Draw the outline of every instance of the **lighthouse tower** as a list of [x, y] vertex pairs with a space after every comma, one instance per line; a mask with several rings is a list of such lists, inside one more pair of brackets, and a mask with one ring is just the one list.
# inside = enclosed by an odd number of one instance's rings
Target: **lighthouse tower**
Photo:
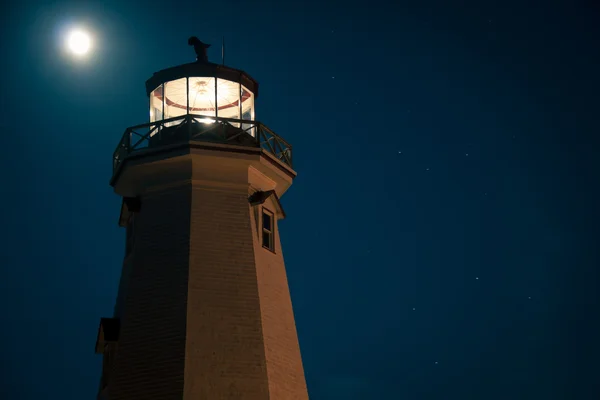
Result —
[[149, 123], [127, 128], [114, 153], [111, 185], [123, 200], [118, 223], [126, 229], [125, 254], [114, 313], [111, 318], [101, 318], [95, 350], [104, 357], [98, 399], [123, 400], [210, 400], [214, 399], [283, 400], [308, 399], [305, 380], [279, 234], [278, 224], [285, 216], [280, 199], [294, 180], [291, 145], [255, 119], [255, 100], [258, 95], [258, 83], [244, 71], [208, 62], [205, 45], [196, 38], [189, 38], [198, 56], [197, 61], [156, 72], [146, 83], [150, 117]]

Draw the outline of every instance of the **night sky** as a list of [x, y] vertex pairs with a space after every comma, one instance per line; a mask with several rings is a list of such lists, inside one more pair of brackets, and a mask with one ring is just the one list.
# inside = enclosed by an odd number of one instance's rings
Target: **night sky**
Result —
[[[101, 2], [16, 1], [2, 7], [2, 70], [0, 127], [3, 134], [1, 203], [2, 221], [0, 300], [2, 306], [0, 399], [95, 399], [102, 359], [93, 353], [99, 318], [112, 315], [124, 249], [125, 231], [117, 226], [121, 200], [109, 187], [112, 154], [126, 127], [148, 122], [148, 103], [144, 83], [155, 71], [196, 60], [186, 38], [193, 35], [210, 44], [209, 60], [221, 61], [221, 37], [226, 36], [226, 64], [249, 72], [261, 85], [256, 117], [292, 144], [298, 179], [282, 199], [287, 216], [280, 227], [310, 399], [513, 400], [600, 399], [599, 227], [600, 127], [600, 6], [592, 0], [538, 1], [281, 1], [137, 2], [108, 0]], [[94, 47], [88, 59], [79, 61], [63, 51], [64, 32], [72, 25], [84, 26], [94, 34]]]

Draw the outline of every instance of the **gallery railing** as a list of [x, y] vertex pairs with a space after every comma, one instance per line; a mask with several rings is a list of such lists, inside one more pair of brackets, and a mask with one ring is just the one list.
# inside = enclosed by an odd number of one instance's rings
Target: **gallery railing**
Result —
[[215, 134], [221, 142], [235, 144], [242, 140], [243, 145], [261, 148], [270, 153], [286, 165], [292, 167], [292, 146], [262, 123], [255, 121], [216, 117], [209, 117], [201, 115], [186, 114], [181, 116], [135, 126], [126, 129], [113, 155], [113, 175], [117, 171], [123, 160], [131, 154], [142, 150], [155, 148], [168, 144], [190, 141], [203, 141], [203, 134], [207, 139], [210, 134], [214, 140]]

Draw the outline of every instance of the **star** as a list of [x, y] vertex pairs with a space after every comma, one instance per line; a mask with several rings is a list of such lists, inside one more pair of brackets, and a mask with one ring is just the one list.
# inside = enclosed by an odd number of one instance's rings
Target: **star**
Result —
[[435, 362], [436, 366], [438, 363], [436, 360]]
[[413, 311], [415, 311], [417, 309], [413, 307]]

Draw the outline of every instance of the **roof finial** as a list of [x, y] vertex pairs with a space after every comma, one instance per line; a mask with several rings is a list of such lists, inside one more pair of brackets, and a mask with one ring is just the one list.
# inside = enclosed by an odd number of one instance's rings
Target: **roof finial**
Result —
[[203, 62], [208, 63], [207, 50], [211, 45], [210, 44], [206, 44], [201, 41], [197, 38], [197, 37], [193, 36], [188, 39], [188, 45], [193, 46], [196, 54], [197, 56], [197, 62]]

